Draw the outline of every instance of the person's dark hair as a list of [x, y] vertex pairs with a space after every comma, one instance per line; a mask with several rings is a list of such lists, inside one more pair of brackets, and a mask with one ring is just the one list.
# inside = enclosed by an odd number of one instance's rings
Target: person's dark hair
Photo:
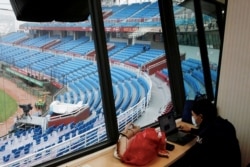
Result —
[[201, 98], [203, 99], [196, 99], [194, 102], [194, 103], [192, 107], [192, 111], [196, 114], [198, 115], [201, 114], [203, 115], [203, 120], [212, 120], [216, 118], [218, 113], [217, 110], [216, 106], [209, 100], [205, 98]]

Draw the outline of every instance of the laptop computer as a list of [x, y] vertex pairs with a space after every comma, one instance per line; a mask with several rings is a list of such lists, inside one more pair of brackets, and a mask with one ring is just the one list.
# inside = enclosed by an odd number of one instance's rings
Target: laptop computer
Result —
[[171, 111], [167, 113], [158, 117], [159, 124], [160, 126], [160, 130], [166, 133], [167, 142], [168, 141], [181, 145], [184, 145], [188, 143], [193, 140], [196, 136], [189, 133], [184, 132], [179, 130], [177, 127], [175, 120], [173, 111]]

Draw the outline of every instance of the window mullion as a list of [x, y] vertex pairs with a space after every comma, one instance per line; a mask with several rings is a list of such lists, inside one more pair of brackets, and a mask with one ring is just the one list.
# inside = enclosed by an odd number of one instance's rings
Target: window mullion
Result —
[[209, 62], [208, 55], [207, 47], [206, 43], [205, 32], [203, 24], [203, 20], [201, 8], [201, 4], [200, 0], [194, 0], [194, 8], [196, 20], [197, 30], [197, 32], [201, 57], [203, 69], [204, 79], [206, 91], [207, 96], [210, 100], [214, 100], [213, 90], [212, 85], [211, 75]]
[[102, 97], [102, 105], [103, 107], [106, 126], [107, 133], [109, 138], [111, 142], [116, 142], [118, 138], [118, 127], [115, 109], [114, 99], [112, 86], [110, 70], [109, 63], [109, 58], [107, 52], [107, 48], [104, 27], [101, 4], [100, 0], [89, 0], [89, 4], [92, 26], [93, 30], [93, 34], [95, 45], [97, 63], [99, 75], [100, 85]]
[[183, 77], [182, 73], [180, 56], [177, 38], [176, 31], [174, 16], [173, 8], [173, 4], [172, 0], [158, 0], [159, 9], [161, 18], [162, 30], [163, 34], [165, 51], [166, 53], [167, 65], [169, 76], [172, 99], [173, 104], [178, 116], [180, 116], [183, 109], [185, 97], [184, 88]]

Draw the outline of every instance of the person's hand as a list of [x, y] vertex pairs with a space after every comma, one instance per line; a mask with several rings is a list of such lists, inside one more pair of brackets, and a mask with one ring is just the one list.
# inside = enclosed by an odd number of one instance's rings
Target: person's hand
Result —
[[182, 123], [178, 126], [179, 130], [187, 132], [190, 132], [191, 131], [191, 127], [186, 124]]

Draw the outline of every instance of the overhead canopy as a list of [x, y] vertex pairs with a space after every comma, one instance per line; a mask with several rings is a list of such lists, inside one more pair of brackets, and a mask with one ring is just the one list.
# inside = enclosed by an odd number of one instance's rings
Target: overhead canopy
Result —
[[21, 21], [38, 22], [49, 22], [53, 21], [70, 22], [76, 22], [88, 20], [87, 19], [89, 15], [89, 9], [88, 0], [10, 0], [11, 5], [15, 14], [17, 20]]

